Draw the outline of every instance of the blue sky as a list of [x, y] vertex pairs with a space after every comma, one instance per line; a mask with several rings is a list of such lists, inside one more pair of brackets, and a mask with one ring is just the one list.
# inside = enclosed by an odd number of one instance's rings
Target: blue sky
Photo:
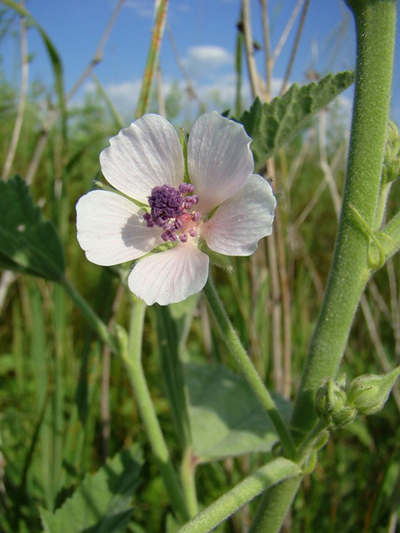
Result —
[[[233, 106], [234, 78], [233, 58], [240, 1], [236, 0], [169, 0], [168, 23], [181, 58], [197, 92], [211, 107], [217, 105], [212, 96], [218, 90], [222, 106]], [[95, 68], [95, 73], [111, 98], [125, 116], [133, 116], [152, 30], [154, 0], [126, 0], [113, 29], [104, 51], [104, 60]], [[64, 70], [65, 88], [69, 90], [92, 58], [116, 3], [116, 0], [27, 0], [26, 7], [46, 31], [62, 58]], [[353, 23], [350, 13], [342, 0], [311, 0], [310, 6], [291, 79], [300, 83], [306, 82], [306, 70], [313, 69], [321, 75], [354, 67], [355, 48]], [[51, 86], [52, 75], [48, 58], [37, 31], [32, 27], [28, 33], [28, 50], [34, 56], [30, 68], [30, 78]], [[295, 5], [295, 0], [270, 0], [271, 45], [274, 49]], [[161, 64], [164, 88], [166, 93], [174, 81], [184, 85], [170, 41], [165, 33], [161, 54]], [[18, 41], [10, 35], [1, 42], [1, 55], [5, 56], [3, 67], [10, 79], [17, 80], [19, 56]], [[285, 70], [294, 36], [293, 30], [277, 61], [273, 74], [277, 88]], [[251, 0], [254, 39], [262, 44], [262, 37], [259, 1]], [[400, 99], [398, 90], [393, 99], [393, 114], [398, 123], [400, 118]], [[78, 94], [75, 101], [81, 100], [85, 91], [93, 89], [90, 79]], [[395, 88], [400, 84], [399, 63], [396, 59]], [[257, 55], [260, 73], [264, 74], [262, 50]], [[350, 99], [351, 93], [345, 95]]]

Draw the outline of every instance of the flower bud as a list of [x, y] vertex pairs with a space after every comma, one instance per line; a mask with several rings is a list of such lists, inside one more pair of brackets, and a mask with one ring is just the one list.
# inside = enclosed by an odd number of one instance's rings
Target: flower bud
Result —
[[384, 155], [383, 176], [384, 184], [396, 180], [400, 175], [400, 137], [396, 125], [390, 121], [389, 121], [387, 134], [387, 138]]
[[315, 408], [318, 415], [327, 425], [331, 427], [340, 428], [352, 422], [357, 414], [357, 411], [353, 408], [346, 405], [347, 399], [346, 394], [341, 385], [341, 383], [328, 379], [324, 385], [318, 389], [316, 396]]
[[361, 414], [366, 415], [370, 415], [375, 413], [382, 409], [388, 398], [396, 379], [400, 373], [400, 366], [388, 373], [383, 375], [366, 374], [355, 378], [350, 385], [348, 391], [348, 403], [353, 407]]
[[332, 421], [331, 425], [336, 429], [340, 429], [353, 422], [356, 417], [358, 413], [354, 407], [346, 406], [336, 413], [332, 414]]

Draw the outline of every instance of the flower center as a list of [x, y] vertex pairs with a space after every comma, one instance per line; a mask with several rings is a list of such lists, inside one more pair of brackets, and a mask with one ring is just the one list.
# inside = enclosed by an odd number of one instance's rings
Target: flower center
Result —
[[152, 227], [156, 226], [161, 227], [165, 232], [160, 236], [165, 242], [169, 241], [174, 242], [178, 239], [183, 243], [188, 241], [188, 235], [194, 238], [197, 234], [200, 216], [197, 211], [192, 211], [193, 206], [198, 203], [198, 196], [193, 194], [194, 188], [192, 184], [183, 183], [176, 189], [168, 185], [157, 186], [152, 189], [151, 194], [148, 198], [149, 205], [151, 209], [150, 213], [145, 213], [143, 217], [148, 227]]

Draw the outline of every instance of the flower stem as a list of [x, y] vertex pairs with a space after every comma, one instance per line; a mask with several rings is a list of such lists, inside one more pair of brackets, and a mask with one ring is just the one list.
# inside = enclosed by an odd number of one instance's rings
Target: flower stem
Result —
[[288, 478], [298, 480], [301, 473], [300, 467], [295, 463], [283, 458], [277, 458], [259, 469], [245, 479], [199, 514], [192, 520], [179, 529], [177, 533], [207, 533], [215, 528], [220, 523], [267, 488]]
[[76, 306], [78, 307], [89, 324], [101, 340], [110, 347], [115, 354], [118, 354], [118, 347], [115, 339], [108, 329], [106, 325], [98, 316], [72, 283], [63, 275], [60, 282], [62, 286]]
[[347, 172], [342, 210], [334, 256], [324, 301], [316, 328], [311, 343], [309, 353], [291, 423], [299, 438], [303, 438], [316, 422], [316, 416], [313, 408], [315, 393], [322, 381], [330, 377], [335, 377], [344, 352], [353, 319], [366, 284], [373, 270], [370, 259], [371, 239], [354, 218], [354, 210], [360, 215], [367, 226], [373, 231], [378, 210], [384, 149], [389, 109], [394, 49], [396, 10], [396, 0], [347, 0], [355, 16], [357, 39], [357, 61], [355, 95], [352, 128]]
[[178, 477], [172, 465], [167, 446], [165, 442], [147, 385], [142, 366], [142, 344], [143, 328], [146, 309], [145, 303], [141, 300], [136, 299], [133, 305], [131, 315], [130, 328], [128, 346], [122, 347], [122, 356], [129, 372], [129, 376], [135, 396], [140, 414], [146, 429], [147, 435], [156, 461], [161, 474], [172, 505], [174, 509], [180, 516], [184, 520], [189, 520], [189, 515]]
[[272, 398], [254, 367], [239, 339], [228, 317], [212, 281], [210, 276], [204, 289], [204, 293], [208, 303], [218, 325], [226, 345], [230, 351], [244, 376], [247, 380], [256, 395], [267, 412], [280, 438], [282, 447], [287, 457], [292, 458], [295, 456], [295, 447], [291, 435]]

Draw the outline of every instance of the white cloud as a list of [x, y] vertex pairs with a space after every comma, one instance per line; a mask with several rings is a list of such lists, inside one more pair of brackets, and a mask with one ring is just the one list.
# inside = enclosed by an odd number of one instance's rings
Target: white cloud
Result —
[[[234, 111], [236, 92], [236, 76], [234, 72], [220, 74], [215, 73], [213, 78], [192, 80], [197, 95], [209, 111], [216, 110], [221, 112], [230, 109]], [[133, 119], [141, 88], [141, 79], [106, 85], [104, 89], [112, 102], [127, 124]], [[195, 120], [198, 107], [189, 97], [186, 90], [186, 83], [182, 80], [178, 80], [178, 88], [182, 94], [181, 102], [184, 116], [190, 115]], [[252, 103], [251, 90], [248, 81], [244, 78], [242, 86], [242, 104], [245, 109], [250, 107]], [[177, 81], [165, 75], [163, 81], [163, 95], [167, 96]], [[271, 83], [272, 97], [277, 95], [281, 87], [282, 79], [273, 78]], [[346, 116], [348, 115], [351, 104], [350, 99], [340, 95], [339, 100]], [[85, 91], [95, 91], [95, 85], [90, 82], [85, 85]]]
[[125, 6], [133, 10], [139, 17], [150, 18], [154, 18], [154, 2], [150, 2], [149, 0], [126, 0]]
[[[133, 120], [137, 103], [139, 96], [142, 82], [140, 80], [128, 81], [120, 83], [110, 84], [103, 87], [107, 95], [118, 112], [129, 121]], [[89, 82], [85, 84], [84, 91], [89, 92], [94, 92], [96, 88], [93, 82]]]
[[201, 71], [205, 69], [216, 69], [225, 65], [233, 65], [233, 58], [229, 51], [222, 47], [210, 45], [202, 45], [189, 48], [187, 56], [184, 61], [187, 66], [190, 70]]
[[178, 11], [183, 12], [189, 12], [190, 10], [190, 5], [185, 2], [183, 2], [177, 5], [177, 7]]

